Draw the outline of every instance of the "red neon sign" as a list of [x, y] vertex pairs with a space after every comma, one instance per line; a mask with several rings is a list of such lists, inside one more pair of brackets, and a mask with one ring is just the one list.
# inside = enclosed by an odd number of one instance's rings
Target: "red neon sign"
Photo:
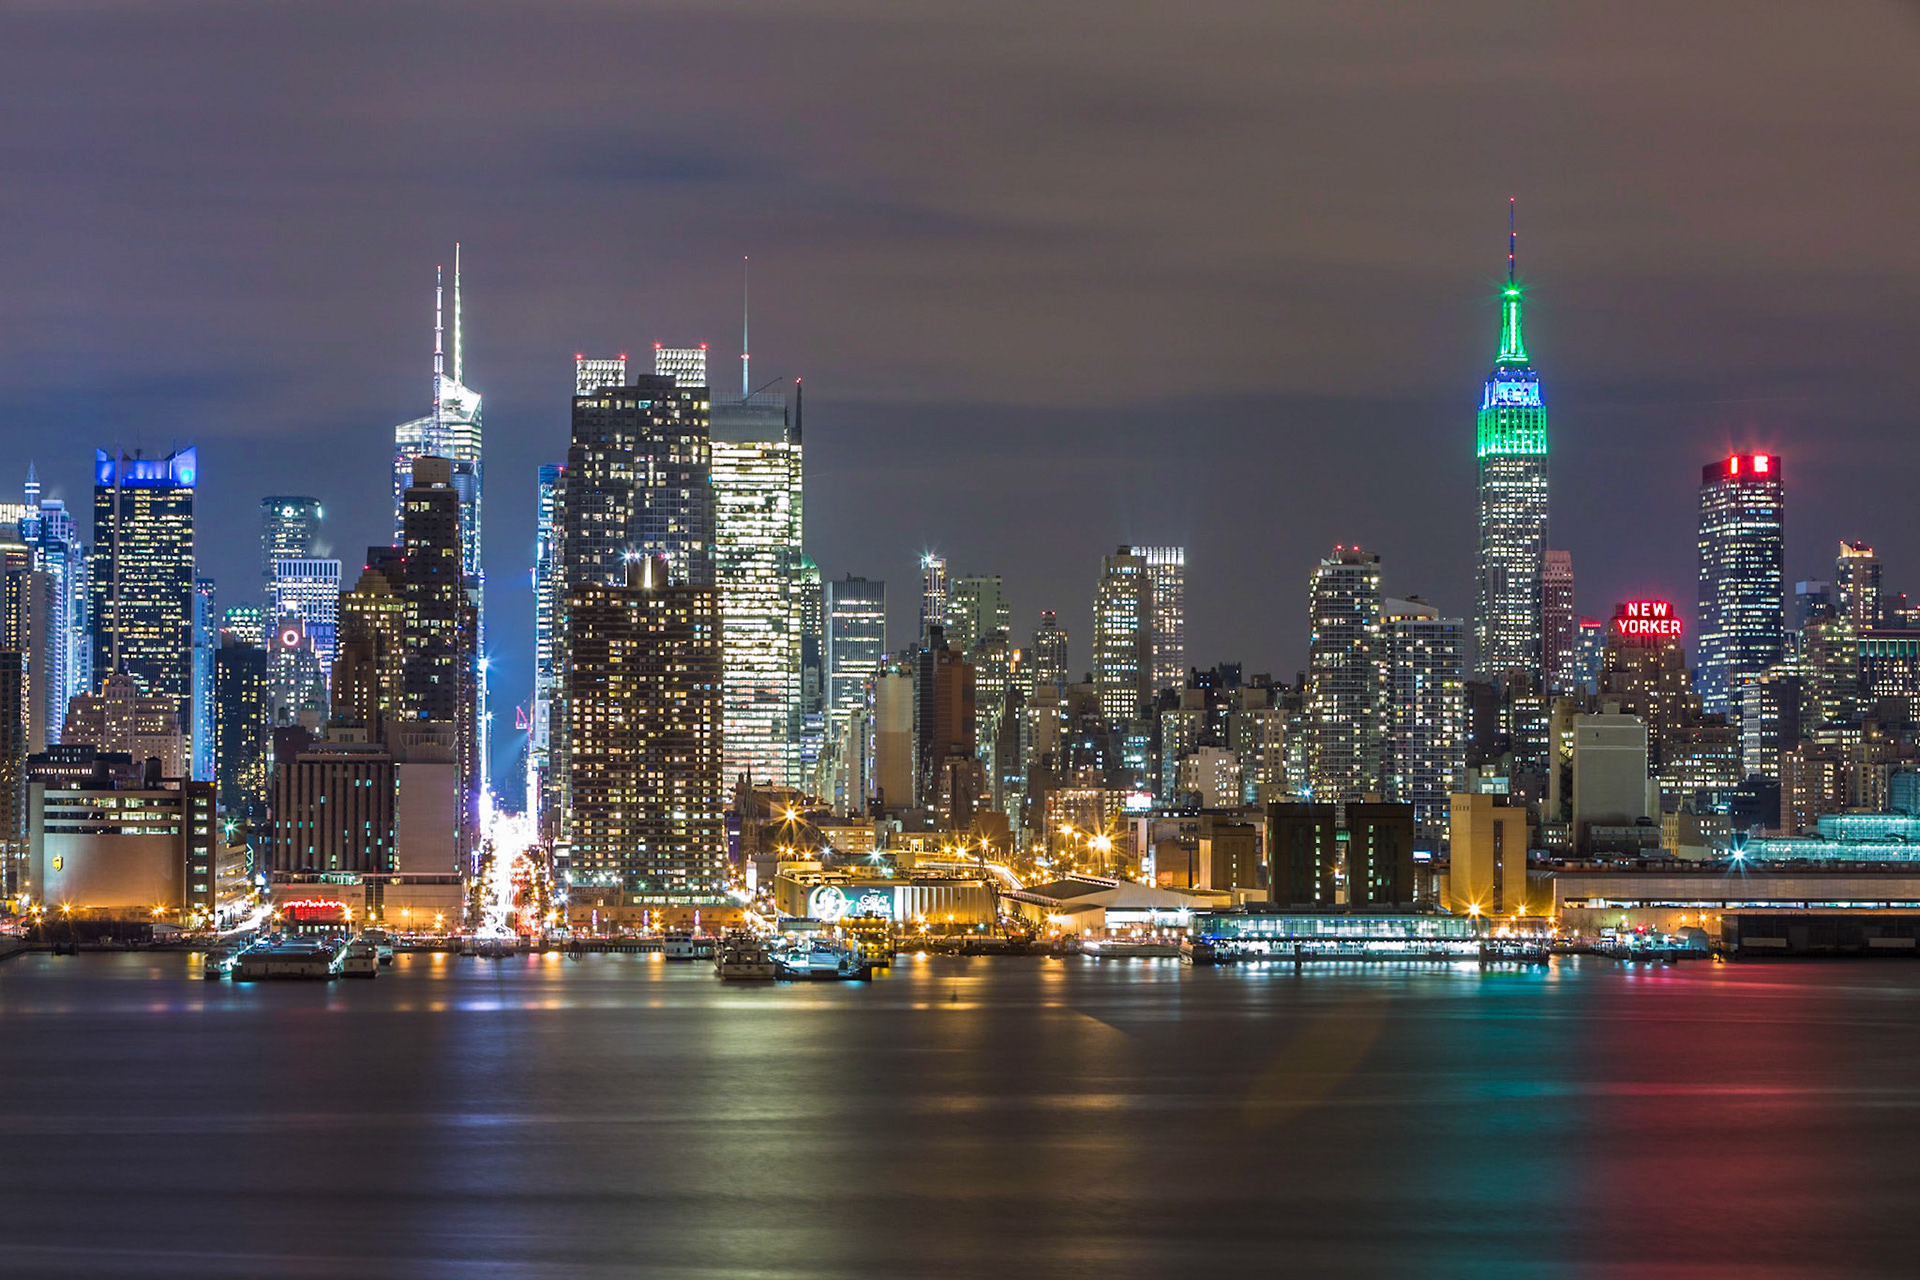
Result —
[[1623, 638], [1646, 641], [1677, 640], [1682, 634], [1681, 620], [1675, 615], [1670, 602], [1661, 600], [1639, 600], [1618, 604], [1613, 622], [1615, 633]]

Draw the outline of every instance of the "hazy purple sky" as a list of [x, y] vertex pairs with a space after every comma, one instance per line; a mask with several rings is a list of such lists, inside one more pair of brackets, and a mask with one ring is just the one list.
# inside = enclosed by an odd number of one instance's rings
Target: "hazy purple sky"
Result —
[[1572, 549], [1584, 612], [1644, 593], [1692, 603], [1697, 468], [1734, 444], [1786, 455], [1792, 577], [1823, 576], [1841, 536], [1879, 545], [1892, 589], [1917, 589], [1915, 300], [1920, 267], [1920, 9], [1888, 2], [1631, 4], [865, 3], [47, 3], [0, 3], [0, 476], [28, 463], [83, 509], [93, 445], [200, 443], [202, 560], [228, 597], [256, 591], [258, 497], [278, 490], [322, 497], [332, 547], [350, 561], [388, 533], [390, 426], [427, 408], [433, 266], [465, 242], [468, 380], [486, 395], [489, 613], [503, 723], [528, 680], [534, 467], [565, 453], [571, 355], [708, 340], [722, 380], [737, 377], [740, 255], [754, 257], [755, 373], [807, 377], [808, 548], [826, 573], [885, 577], [904, 643], [918, 551], [937, 546], [956, 570], [1006, 574], [1023, 640], [1039, 607], [1060, 609], [1082, 667], [1098, 555], [1120, 540], [1188, 546], [1190, 657], [1290, 673], [1304, 656], [1306, 573], [1331, 543], [1358, 541], [1383, 553], [1388, 590], [1471, 609], [1474, 409], [1493, 349], [1507, 197], [1519, 197], [1531, 347], [1553, 414], [1553, 543]]

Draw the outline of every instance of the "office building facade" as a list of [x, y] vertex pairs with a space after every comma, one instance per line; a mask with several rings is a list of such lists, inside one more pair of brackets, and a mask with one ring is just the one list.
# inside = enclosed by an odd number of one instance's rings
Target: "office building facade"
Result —
[[125, 672], [142, 692], [175, 699], [183, 717], [191, 714], [193, 671], [194, 561], [194, 495], [198, 476], [196, 450], [192, 446], [158, 458], [95, 451], [94, 556], [91, 578], [95, 675]]
[[1745, 686], [1783, 658], [1784, 610], [1783, 463], [1776, 454], [1734, 454], [1703, 467], [1700, 499], [1697, 669], [1700, 695], [1706, 712], [1738, 716]]

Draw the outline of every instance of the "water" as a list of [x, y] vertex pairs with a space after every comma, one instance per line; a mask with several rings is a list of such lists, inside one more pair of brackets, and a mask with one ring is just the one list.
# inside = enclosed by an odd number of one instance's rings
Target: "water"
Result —
[[1920, 965], [1900, 962], [1623, 968], [1586, 962], [1509, 972], [1450, 969], [1197, 970], [1162, 961], [912, 958], [873, 984], [724, 986], [704, 967], [630, 956], [494, 961], [406, 955], [376, 982], [245, 986], [201, 981], [185, 955], [24, 956], [0, 966], [0, 1270], [21, 1277], [998, 1277], [1002, 1276], [1763, 1277], [1914, 1275], [1920, 1227], [1914, 1201], [1920, 1129]]

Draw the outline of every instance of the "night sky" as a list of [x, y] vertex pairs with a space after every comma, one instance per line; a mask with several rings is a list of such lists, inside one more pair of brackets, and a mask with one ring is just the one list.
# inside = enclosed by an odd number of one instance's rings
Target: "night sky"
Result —
[[28, 464], [84, 514], [92, 447], [199, 443], [201, 562], [228, 602], [258, 595], [258, 498], [307, 491], [325, 501], [330, 547], [351, 565], [389, 533], [391, 425], [428, 410], [433, 270], [464, 242], [468, 381], [485, 395], [489, 623], [502, 761], [530, 673], [534, 467], [565, 456], [572, 356], [709, 341], [718, 384], [738, 387], [741, 255], [753, 256], [754, 374], [807, 380], [807, 547], [824, 572], [886, 578], [898, 645], [914, 626], [916, 555], [935, 546], [959, 572], [1004, 573], [1022, 644], [1040, 607], [1059, 608], [1083, 669], [1098, 556], [1124, 540], [1189, 548], [1189, 658], [1290, 675], [1304, 659], [1306, 574], [1332, 543], [1357, 541], [1383, 555], [1387, 589], [1470, 613], [1474, 535], [1473, 415], [1495, 344], [1508, 196], [1518, 197], [1529, 343], [1552, 414], [1553, 545], [1572, 550], [1582, 612], [1646, 594], [1692, 603], [1698, 467], [1734, 446], [1785, 455], [1791, 578], [1828, 575], [1837, 538], [1867, 538], [1886, 558], [1889, 590], [1917, 590], [1915, 285], [1920, 276], [1920, 9], [1899, 3], [1484, 4], [1002, 3], [149, 4], [0, 3], [0, 477]]

